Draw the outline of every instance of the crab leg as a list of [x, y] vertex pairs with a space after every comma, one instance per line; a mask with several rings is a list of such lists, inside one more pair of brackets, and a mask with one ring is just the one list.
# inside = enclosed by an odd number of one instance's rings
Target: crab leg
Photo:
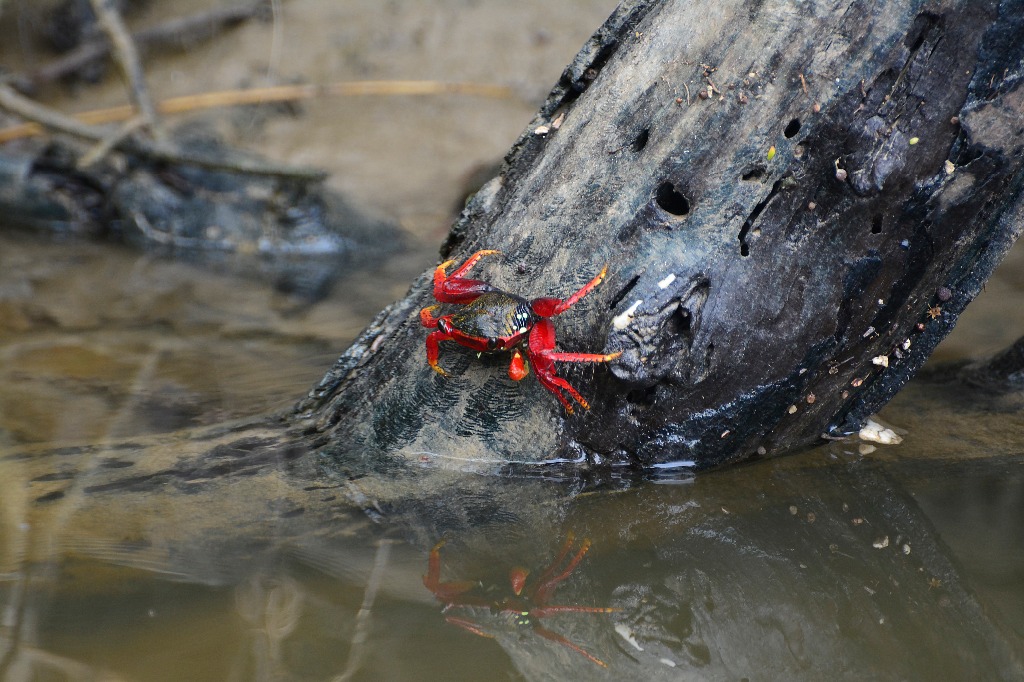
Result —
[[550, 360], [564, 362], [609, 362], [619, 357], [623, 353], [619, 351], [609, 354], [571, 353], [557, 353], [549, 351], [541, 351], [540, 355]]
[[421, 323], [424, 327], [431, 328], [437, 328], [439, 318], [434, 316], [434, 311], [441, 309], [441, 305], [432, 305], [421, 309], [420, 314]]
[[619, 357], [623, 353], [619, 351], [609, 354], [577, 353], [560, 353], [554, 351], [555, 343], [555, 332], [554, 325], [549, 320], [543, 319], [536, 324], [530, 334], [528, 344], [529, 354], [532, 359], [539, 357], [545, 359], [548, 366], [553, 367], [552, 361], [569, 362], [609, 362]]
[[429, 334], [426, 339], [426, 350], [428, 365], [442, 376], [447, 377], [448, 373], [438, 365], [439, 349], [439, 341], [451, 340], [451, 336], [442, 331], [438, 330]]
[[572, 642], [563, 636], [540, 625], [535, 624], [534, 629], [540, 636], [563, 645], [577, 652], [601, 667], [607, 667], [607, 664]]
[[[494, 255], [502, 253], [498, 250], [479, 250], [473, 254], [454, 272], [449, 276], [453, 278], [460, 278], [463, 274], [469, 270], [484, 256]], [[446, 266], [456, 262], [453, 260], [449, 260], [442, 266]]]
[[446, 616], [444, 621], [464, 629], [476, 635], [494, 640], [495, 636], [482, 630], [479, 625], [470, 620], [451, 616]]
[[[555, 572], [569, 554], [575, 541], [575, 535], [571, 531], [567, 533], [566, 538], [557, 555], [541, 573], [535, 582], [541, 588], [547, 588], [550, 582], [552, 588], [567, 577], [580, 561], [590, 545], [590, 539], [585, 540], [580, 555], [574, 558], [564, 573], [552, 581], [552, 577]], [[523, 568], [517, 567], [510, 570], [510, 580], [517, 597], [521, 592], [529, 571]], [[529, 597], [534, 600], [539, 591], [537, 587], [529, 590]], [[563, 607], [553, 607], [559, 610]]]
[[495, 250], [479, 250], [470, 257], [449, 276], [445, 270], [456, 261], [450, 260], [441, 263], [434, 271], [434, 297], [440, 302], [462, 304], [469, 303], [478, 298], [481, 294], [497, 290], [493, 286], [480, 280], [465, 279], [461, 276], [471, 268], [484, 256], [501, 253]]
[[563, 405], [569, 415], [574, 414], [574, 410], [570, 402], [562, 394], [561, 390], [565, 391], [585, 409], [589, 409], [589, 403], [564, 379], [555, 375], [553, 363], [548, 362], [545, 366], [540, 357], [531, 355], [536, 377], [541, 384], [556, 396]]
[[540, 298], [532, 301], [532, 306], [535, 313], [542, 317], [549, 317], [557, 315], [563, 312], [573, 305], [600, 283], [605, 278], [608, 268], [607, 263], [598, 275], [576, 292], [566, 299], [550, 298]]
[[555, 332], [553, 323], [547, 319], [540, 319], [531, 331], [527, 347], [527, 352], [539, 381], [560, 400], [570, 415], [574, 413], [571, 405], [561, 391], [565, 391], [585, 409], [589, 409], [589, 404], [567, 381], [557, 375], [554, 361], [571, 362], [608, 362], [620, 356], [621, 352], [608, 354], [572, 353], [558, 353], [554, 351], [555, 341]]
[[[472, 581], [463, 581], [441, 582], [440, 577], [441, 567], [440, 550], [446, 543], [446, 539], [442, 539], [430, 551], [428, 561], [428, 573], [422, 577], [424, 586], [440, 600], [451, 606], [456, 598], [475, 587], [476, 583]], [[456, 618], [453, 620], [462, 620]]]
[[560, 605], [551, 605], [531, 610], [531, 615], [539, 618], [543, 618], [553, 614], [560, 613], [578, 612], [583, 613], [615, 613], [621, 611], [621, 609], [612, 607], [594, 607], [582, 606]]
[[[537, 586], [533, 591], [533, 598], [537, 603], [544, 604], [558, 585], [570, 576], [588, 551], [591, 545], [590, 539], [585, 539], [580, 548], [563, 570], [562, 572], [554, 576], [548, 576], [546, 571], [545, 579], [539, 582]], [[557, 563], [561, 563], [565, 555], [561, 555]]]
[[568, 555], [575, 541], [575, 534], [571, 531], [566, 534], [566, 538], [555, 559], [548, 565], [537, 579], [537, 584], [545, 584], [551, 577], [557, 568], [565, 559]]

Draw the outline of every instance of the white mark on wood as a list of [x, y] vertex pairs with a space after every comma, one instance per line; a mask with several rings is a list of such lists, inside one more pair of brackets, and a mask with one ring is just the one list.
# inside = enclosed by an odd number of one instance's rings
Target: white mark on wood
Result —
[[658, 282], [658, 287], [663, 290], [665, 289], [674, 282], [676, 278], [675, 274], [670, 274], [662, 280]]
[[615, 626], [615, 631], [627, 642], [639, 651], [644, 651], [643, 647], [638, 642], [635, 638], [634, 634], [630, 628], [624, 623], [617, 623]]
[[612, 324], [616, 330], [621, 330], [627, 327], [630, 323], [636, 310], [637, 310], [642, 303], [642, 300], [636, 300], [628, 309], [619, 315], [612, 319]]

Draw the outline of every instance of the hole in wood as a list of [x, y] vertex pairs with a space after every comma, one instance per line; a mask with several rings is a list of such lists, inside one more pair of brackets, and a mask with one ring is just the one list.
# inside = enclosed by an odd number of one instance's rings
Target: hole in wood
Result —
[[681, 194], [671, 182], [665, 181], [657, 188], [655, 199], [659, 207], [668, 213], [673, 215], [682, 216], [688, 214], [690, 210], [690, 204], [686, 197]]
[[613, 297], [609, 304], [608, 309], [611, 310], [615, 308], [628, 295], [637, 284], [640, 278], [638, 275], [631, 278], [627, 284]]
[[879, 234], [882, 232], [882, 228], [883, 218], [881, 214], [877, 214], [872, 217], [871, 232], [873, 234]]
[[692, 316], [690, 310], [684, 307], [680, 307], [677, 311], [676, 316], [678, 319], [676, 323], [680, 334], [690, 334], [691, 328]]
[[[784, 180], [792, 176], [788, 174], [775, 182], [769, 194], [760, 202], [755, 206], [741, 227], [738, 237], [740, 244], [740, 253], [742, 257], [748, 257], [750, 252], [747, 237], [759, 216], [771, 201], [779, 192]], [[759, 228], [755, 228], [752, 234], [756, 236], [760, 233]]]
[[794, 118], [789, 122], [784, 131], [784, 136], [788, 139], [793, 137], [799, 133], [801, 126], [801, 124], [798, 118]]
[[909, 48], [912, 53], [918, 51], [929, 37], [932, 31], [940, 24], [942, 19], [941, 15], [934, 14], [929, 12], [922, 12], [915, 18], [914, 22], [904, 40], [904, 44]]
[[640, 152], [645, 148], [649, 140], [650, 131], [649, 128], [644, 128], [634, 140], [631, 146], [633, 152]]
[[766, 171], [765, 167], [760, 165], [756, 165], [744, 171], [741, 177], [742, 180], [747, 181], [753, 181], [760, 180], [764, 175]]

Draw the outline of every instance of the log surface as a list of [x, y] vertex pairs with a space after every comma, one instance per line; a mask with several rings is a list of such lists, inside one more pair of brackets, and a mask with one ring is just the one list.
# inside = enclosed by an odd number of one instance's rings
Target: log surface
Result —
[[426, 365], [419, 309], [432, 303], [430, 272], [415, 282], [406, 298], [383, 311], [296, 410], [296, 419], [336, 462], [353, 453], [459, 464], [562, 460], [646, 466], [673, 461], [699, 469], [784, 451], [855, 430], [906, 383], [952, 326], [1022, 230], [1024, 41], [1024, 3], [986, 1], [798, 3], [736, 0], [716, 3], [626, 1], [583, 48], [507, 156], [502, 173], [471, 199], [442, 249], [442, 257], [461, 261], [477, 249], [500, 249], [504, 255], [478, 263], [473, 275], [525, 297], [567, 296], [609, 263], [608, 280], [556, 320], [559, 348], [569, 352], [623, 352], [610, 366], [564, 367], [563, 375], [589, 399], [592, 410], [571, 417], [532, 377], [515, 384], [506, 377], [507, 353], [481, 357], [452, 343], [442, 344], [441, 363], [452, 376], [441, 378]]

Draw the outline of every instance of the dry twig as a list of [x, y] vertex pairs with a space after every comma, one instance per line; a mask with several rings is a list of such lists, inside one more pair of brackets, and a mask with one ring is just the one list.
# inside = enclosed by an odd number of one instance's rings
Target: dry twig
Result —
[[[324, 96], [417, 96], [453, 94], [498, 98], [511, 97], [512, 91], [508, 86], [473, 83], [453, 83], [434, 81], [345, 81], [324, 86], [312, 85], [288, 85], [242, 90], [219, 91], [167, 99], [157, 104], [157, 111], [163, 115], [178, 114], [211, 108], [306, 100]], [[70, 120], [94, 125], [129, 120], [135, 113], [129, 105], [80, 113]], [[10, 110], [27, 120], [39, 122], [21, 124], [0, 130], [0, 144], [16, 139], [43, 134], [45, 128], [59, 129], [32, 115], [26, 115]]]
[[[142, 139], [117, 137], [111, 147], [130, 153], [172, 163], [192, 165], [217, 170], [257, 175], [278, 176], [306, 180], [323, 180], [326, 176], [324, 171], [243, 159], [217, 159], [199, 156], [155, 145]], [[112, 136], [105, 130], [64, 115], [22, 96], [7, 84], [0, 82], [0, 107], [11, 113], [54, 131], [97, 143], [109, 142]]]
[[91, 4], [96, 15], [99, 24], [111, 42], [115, 58], [128, 82], [130, 97], [147, 127], [153, 132], [155, 138], [160, 142], [166, 141], [166, 136], [159, 125], [157, 112], [149, 93], [140, 59], [133, 40], [112, 0], [91, 0]]

